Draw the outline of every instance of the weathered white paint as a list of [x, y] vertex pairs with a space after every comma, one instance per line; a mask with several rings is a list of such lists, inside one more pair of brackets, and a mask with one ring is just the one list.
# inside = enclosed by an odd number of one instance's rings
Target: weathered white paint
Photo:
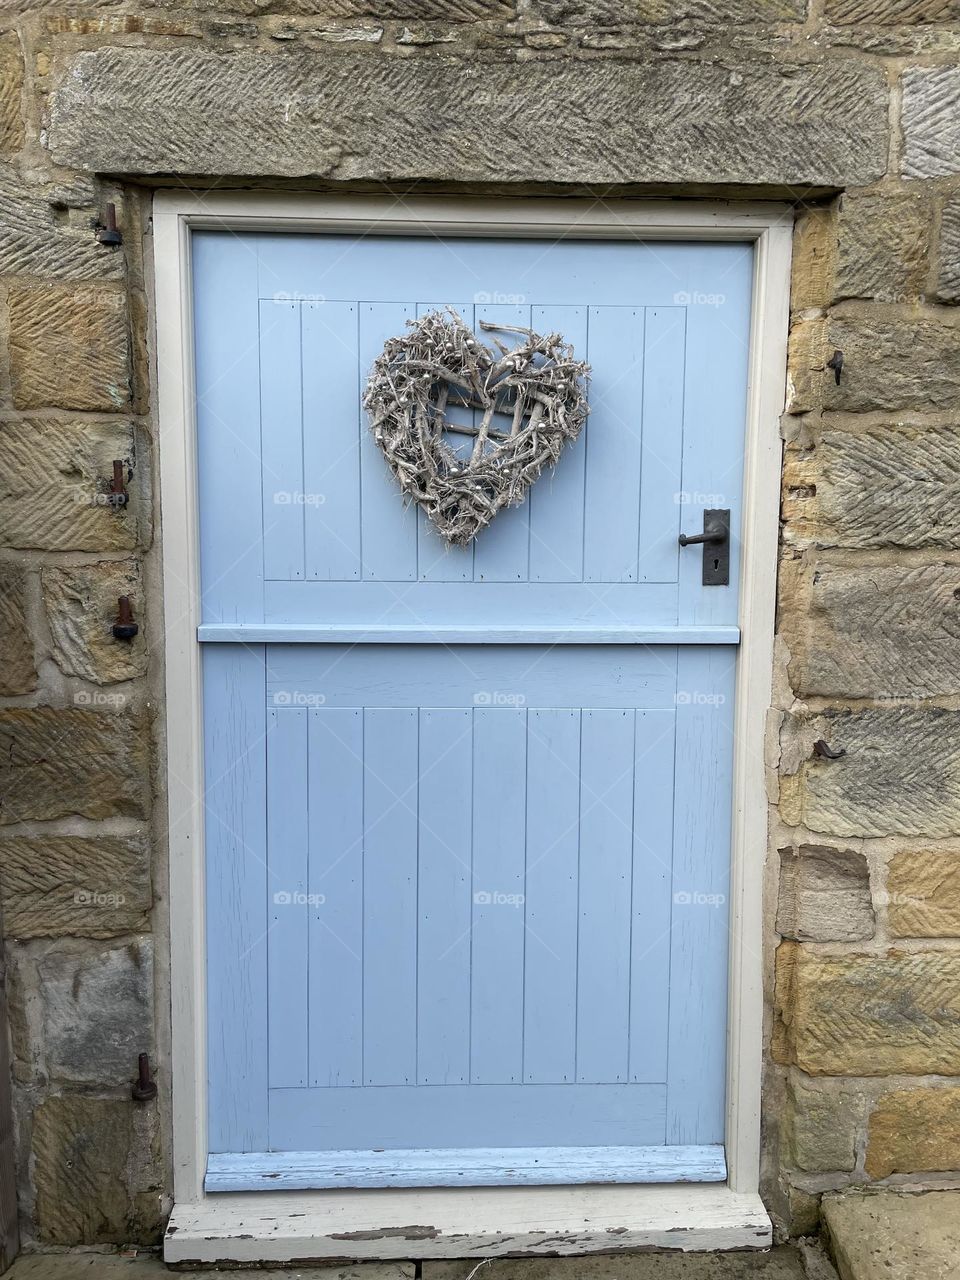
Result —
[[771, 1244], [770, 1222], [757, 1195], [735, 1195], [727, 1187], [704, 1184], [689, 1186], [459, 1189], [379, 1191], [339, 1191], [208, 1195], [202, 1203], [178, 1205], [165, 1242], [165, 1260], [170, 1263], [209, 1263], [228, 1258], [236, 1262], [293, 1261], [308, 1259], [479, 1258], [522, 1253], [558, 1256], [643, 1249], [699, 1250], [767, 1248]]
[[[483, 200], [163, 191], [155, 196], [154, 219], [161, 493], [163, 537], [171, 932], [175, 1207], [165, 1250], [168, 1261], [289, 1260], [311, 1257], [487, 1256], [498, 1252], [567, 1253], [646, 1247], [698, 1249], [766, 1247], [772, 1230], [759, 1197], [759, 1116], [762, 1045], [761, 899], [767, 816], [763, 764], [764, 723], [771, 685], [780, 463], [779, 417], [784, 394], [792, 211], [785, 205], [563, 200]], [[309, 231], [506, 235], [751, 240], [756, 244], [755, 305], [752, 324], [747, 434], [738, 677], [731, 913], [727, 1152], [728, 1186], [391, 1190], [206, 1195], [206, 1085], [202, 839], [198, 576], [190, 248], [190, 227]]]

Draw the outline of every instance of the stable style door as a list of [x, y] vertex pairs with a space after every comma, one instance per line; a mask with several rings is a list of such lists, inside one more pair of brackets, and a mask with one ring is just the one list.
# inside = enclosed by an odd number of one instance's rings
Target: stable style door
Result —
[[[207, 1190], [723, 1180], [728, 912], [739, 539], [752, 253], [747, 244], [358, 234], [224, 234], [193, 234], [203, 669], [209, 1142]], [[386, 341], [427, 310], [452, 306], [484, 343], [518, 341], [481, 323], [561, 333], [591, 368], [587, 427], [517, 507], [502, 511], [468, 548], [448, 548], [417, 507], [405, 505], [360, 405], [368, 373]]]

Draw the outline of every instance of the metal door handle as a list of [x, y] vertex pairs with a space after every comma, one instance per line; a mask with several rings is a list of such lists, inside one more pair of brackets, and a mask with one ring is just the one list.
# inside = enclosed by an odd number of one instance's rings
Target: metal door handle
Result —
[[679, 534], [679, 544], [683, 547], [696, 544], [703, 544], [702, 584], [706, 586], [729, 585], [730, 509], [709, 509], [704, 511], [703, 532], [695, 535]]

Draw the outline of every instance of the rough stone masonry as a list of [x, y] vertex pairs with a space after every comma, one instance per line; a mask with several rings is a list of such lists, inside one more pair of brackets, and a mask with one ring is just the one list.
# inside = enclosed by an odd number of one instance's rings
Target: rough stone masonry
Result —
[[[0, 893], [8, 967], [23, 1233], [50, 1245], [157, 1240], [170, 1197], [169, 1044], [164, 898], [162, 635], [150, 338], [142, 245], [152, 184], [265, 185], [510, 193], [691, 195], [788, 199], [796, 213], [777, 656], [768, 766], [771, 818], [765, 947], [771, 1017], [764, 1100], [764, 1197], [784, 1231], [810, 1231], [823, 1193], [866, 1181], [937, 1185], [960, 1174], [960, 310], [960, 3], [950, 0], [510, 0], [6, 0], [0, 11]], [[152, 1053], [161, 1087], [158, 1105], [135, 1107], [128, 1088], [140, 1050]], [[119, 594], [130, 595], [141, 632], [129, 647], [109, 635]], [[123, 248], [99, 246], [91, 229], [108, 200], [117, 203]], [[118, 510], [104, 502], [114, 458], [123, 460], [130, 502]], [[835, 761], [813, 755], [819, 737], [848, 753]], [[836, 347], [845, 353], [839, 386], [824, 365]]]

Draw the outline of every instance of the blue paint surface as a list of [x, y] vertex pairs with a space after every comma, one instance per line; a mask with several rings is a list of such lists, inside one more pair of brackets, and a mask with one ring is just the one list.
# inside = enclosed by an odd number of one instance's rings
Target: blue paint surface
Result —
[[[518, 1151], [501, 1181], [537, 1181], [538, 1152], [549, 1152], [550, 1181], [715, 1178], [722, 1175], [731, 765], [738, 590], [701, 587], [699, 547], [680, 552], [677, 533], [699, 531], [705, 507], [728, 507], [739, 530], [752, 256], [748, 245], [200, 234], [194, 235], [203, 624], [205, 703], [208, 1016], [211, 1092], [211, 1186], [427, 1185], [498, 1180], [490, 1151]], [[448, 551], [418, 510], [404, 506], [359, 407], [364, 380], [384, 341], [412, 317], [448, 300], [471, 325], [483, 319], [560, 330], [594, 369], [587, 429], [520, 507], [505, 511], [471, 548]], [[734, 536], [730, 581], [737, 582], [739, 546]]]

